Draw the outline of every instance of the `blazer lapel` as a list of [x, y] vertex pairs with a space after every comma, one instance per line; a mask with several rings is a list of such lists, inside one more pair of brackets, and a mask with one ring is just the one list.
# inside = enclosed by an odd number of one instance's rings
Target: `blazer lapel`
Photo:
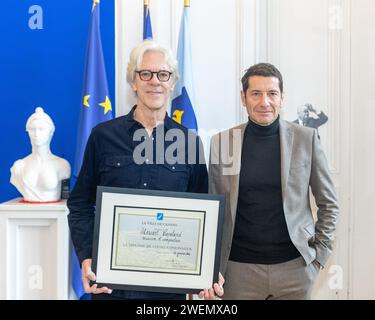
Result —
[[240, 148], [239, 152], [234, 152], [233, 157], [233, 162], [235, 166], [238, 166], [238, 169], [236, 173], [230, 176], [231, 185], [230, 198], [230, 205], [233, 224], [234, 225], [236, 215], [238, 199], [239, 191], [239, 183], [241, 163], [242, 147], [244, 134], [246, 127], [248, 123], [244, 123], [230, 130], [229, 140], [231, 145], [231, 150], [235, 150], [233, 147], [233, 143], [236, 136], [233, 134], [234, 130], [240, 130]]
[[288, 125], [286, 121], [280, 120], [280, 138], [281, 160], [281, 176], [282, 198], [284, 203], [285, 198], [285, 194], [288, 180], [290, 167], [291, 163], [292, 153], [294, 134], [292, 129]]

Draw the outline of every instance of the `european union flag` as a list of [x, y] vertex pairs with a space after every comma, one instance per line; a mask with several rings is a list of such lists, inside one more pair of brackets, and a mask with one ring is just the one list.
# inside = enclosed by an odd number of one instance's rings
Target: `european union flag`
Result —
[[196, 130], [198, 129], [194, 108], [194, 96], [192, 72], [192, 57], [191, 50], [190, 27], [190, 10], [189, 6], [185, 6], [183, 10], [178, 45], [177, 57], [179, 66], [180, 75], [180, 79], [177, 83], [174, 90], [171, 111], [171, 115], [174, 120], [188, 128]]
[[150, 13], [149, 2], [150, 1], [146, 0], [144, 1], [143, 22], [143, 39], [152, 39], [153, 37], [152, 30]]
[[[86, 62], [84, 74], [84, 80], [79, 123], [75, 162], [73, 170], [74, 183], [78, 176], [82, 163], [85, 147], [92, 128], [101, 122], [112, 119], [112, 107], [109, 95], [105, 66], [100, 33], [100, 0], [93, 0], [93, 6], [90, 21], [88, 41], [86, 53]], [[82, 283], [80, 265], [73, 249], [72, 264], [72, 286], [78, 298], [80, 298], [85, 294]]]

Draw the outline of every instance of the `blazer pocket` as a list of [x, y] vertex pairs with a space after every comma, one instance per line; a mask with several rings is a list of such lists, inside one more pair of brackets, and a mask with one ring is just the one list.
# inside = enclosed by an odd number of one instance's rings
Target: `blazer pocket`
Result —
[[311, 223], [309, 224], [308, 225], [304, 227], [304, 229], [308, 235], [313, 236], [315, 235], [315, 225]]
[[311, 178], [309, 176], [310, 174], [310, 169], [307, 162], [300, 164], [292, 165], [289, 172], [290, 178], [297, 178], [300, 184], [301, 178], [303, 181], [307, 181]]
[[292, 162], [290, 169], [290, 172], [294, 172], [293, 171], [302, 169], [306, 167], [307, 165], [307, 163], [305, 162], [301, 162], [303, 163], [297, 163], [293, 164]]
[[304, 230], [307, 236], [308, 240], [308, 244], [311, 246], [313, 246], [315, 239], [315, 224], [311, 224], [311, 223], [304, 227]]

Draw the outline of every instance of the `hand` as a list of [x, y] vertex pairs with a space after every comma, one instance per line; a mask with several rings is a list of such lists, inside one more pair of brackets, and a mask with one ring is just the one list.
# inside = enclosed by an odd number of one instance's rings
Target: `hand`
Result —
[[309, 112], [316, 114], [320, 113], [320, 110], [318, 110], [315, 108], [314, 108], [312, 104], [309, 104], [308, 107]]
[[92, 259], [85, 259], [82, 263], [82, 280], [85, 292], [88, 293], [94, 294], [98, 294], [105, 293], [110, 294], [112, 293], [112, 289], [106, 288], [108, 287], [97, 288], [97, 284], [90, 286], [90, 280], [95, 281], [97, 276], [93, 273], [91, 268], [92, 264]]
[[314, 112], [314, 108], [313, 108], [312, 104], [306, 104], [306, 107], [309, 112]]
[[198, 295], [200, 299], [211, 300], [217, 299], [215, 298], [218, 297], [222, 297], [224, 294], [224, 290], [223, 286], [225, 281], [224, 277], [222, 276], [220, 272], [219, 273], [219, 279], [218, 283], [215, 283], [213, 287], [213, 288], [206, 289], [206, 288], [201, 291], [200, 291], [199, 295]]

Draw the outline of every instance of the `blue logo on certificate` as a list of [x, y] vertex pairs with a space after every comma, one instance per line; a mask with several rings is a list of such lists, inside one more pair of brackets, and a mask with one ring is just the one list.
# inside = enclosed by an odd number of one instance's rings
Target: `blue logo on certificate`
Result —
[[158, 221], [162, 221], [164, 217], [164, 214], [160, 212], [158, 213], [157, 214], [157, 219]]

